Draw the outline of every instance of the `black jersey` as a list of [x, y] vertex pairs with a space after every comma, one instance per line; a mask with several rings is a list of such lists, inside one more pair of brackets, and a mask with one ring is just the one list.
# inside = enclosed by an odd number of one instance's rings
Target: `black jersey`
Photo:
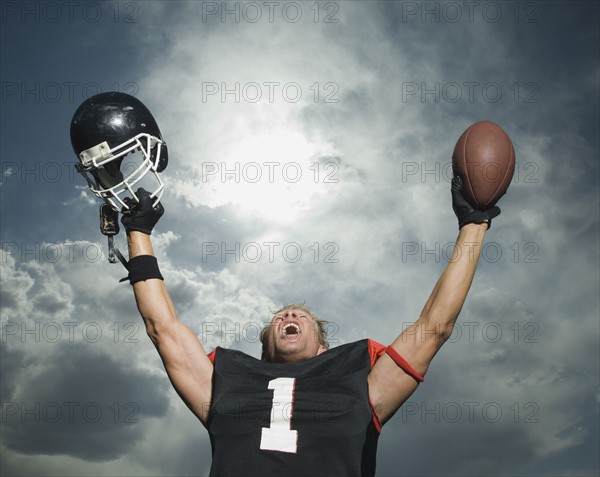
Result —
[[212, 356], [214, 364], [213, 395], [207, 425], [211, 441], [213, 459], [210, 476], [303, 476], [372, 476], [375, 472], [375, 455], [380, 428], [369, 401], [367, 377], [372, 366], [385, 349], [382, 345], [367, 339], [337, 347], [304, 362], [287, 364], [264, 362], [238, 351], [217, 348]]

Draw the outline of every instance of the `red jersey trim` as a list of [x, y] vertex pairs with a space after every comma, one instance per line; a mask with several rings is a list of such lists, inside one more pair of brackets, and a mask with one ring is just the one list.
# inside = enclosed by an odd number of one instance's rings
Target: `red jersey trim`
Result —
[[378, 342], [368, 339], [368, 346], [371, 364], [371, 369], [375, 363], [385, 352], [386, 347]]
[[409, 375], [415, 379], [420, 382], [424, 382], [424, 377], [422, 376], [413, 369], [392, 346], [388, 346], [385, 351], [399, 367], [405, 371]]
[[[411, 367], [408, 363], [393, 347], [389, 346], [388, 347], [370, 339], [368, 339], [368, 347], [371, 365], [371, 369], [380, 357], [387, 353], [394, 362], [404, 371], [419, 382], [423, 382], [424, 378]], [[369, 402], [372, 412], [372, 420], [378, 432], [381, 433], [382, 426], [375, 412], [372, 402], [369, 397]]]
[[[386, 347], [378, 342], [368, 339], [368, 347], [371, 365], [371, 369], [378, 359], [385, 353]], [[379, 420], [376, 414], [372, 402], [369, 396], [369, 404], [371, 408], [372, 414], [372, 419], [376, 429], [378, 433], [381, 433], [382, 425]]]
[[371, 408], [372, 414], [372, 420], [376, 429], [379, 434], [381, 433], [382, 425], [379, 420], [376, 414], [372, 403], [370, 397], [369, 398], [369, 404]]
[[207, 356], [212, 363], [214, 364], [214, 362], [216, 351], [216, 347], [214, 350], [210, 352]]

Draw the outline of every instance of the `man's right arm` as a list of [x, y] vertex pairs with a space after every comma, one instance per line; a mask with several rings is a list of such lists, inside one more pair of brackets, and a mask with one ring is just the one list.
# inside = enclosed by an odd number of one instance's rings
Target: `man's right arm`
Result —
[[[213, 365], [194, 332], [178, 319], [174, 306], [163, 281], [157, 278], [151, 278], [132, 284], [138, 309], [144, 321], [148, 335], [159, 353], [171, 382], [179, 395], [189, 408], [202, 422], [206, 423], [211, 400]], [[149, 235], [138, 231], [131, 231], [127, 234], [130, 260], [137, 256], [146, 255], [154, 256], [154, 254]]]

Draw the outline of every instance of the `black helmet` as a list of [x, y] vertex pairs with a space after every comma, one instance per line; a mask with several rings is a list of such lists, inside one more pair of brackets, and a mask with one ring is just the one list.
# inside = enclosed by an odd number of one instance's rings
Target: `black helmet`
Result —
[[[135, 97], [124, 93], [114, 92], [99, 93], [87, 99], [77, 108], [71, 121], [70, 134], [72, 146], [81, 163], [75, 165], [77, 171], [82, 174], [93, 192], [117, 210], [128, 207], [123, 200], [126, 196], [138, 199], [134, 191], [134, 185], [138, 184], [150, 171], [158, 183], [151, 193], [158, 203], [164, 189], [164, 185], [157, 173], [163, 172], [168, 162], [168, 151], [155, 119], [145, 105]], [[141, 152], [141, 162], [125, 177], [120, 165], [126, 155]]]

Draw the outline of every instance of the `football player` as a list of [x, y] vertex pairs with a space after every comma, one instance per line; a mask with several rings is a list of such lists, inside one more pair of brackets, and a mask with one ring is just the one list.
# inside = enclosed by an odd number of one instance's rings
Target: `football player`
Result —
[[492, 219], [501, 212], [497, 207], [484, 211], [476, 211], [462, 198], [460, 178], [453, 179], [451, 190], [453, 209], [458, 219], [459, 231], [453, 254], [416, 322], [397, 336], [390, 330], [390, 345], [385, 345], [366, 339], [329, 349], [323, 321], [304, 305], [289, 305], [276, 312], [261, 334], [262, 356], [260, 360], [238, 351], [218, 347], [214, 350], [205, 350], [195, 332], [179, 320], [158, 265], [151, 242], [152, 231], [164, 212], [160, 199], [162, 181], [151, 193], [142, 187], [132, 190], [140, 178], [123, 175], [119, 167], [124, 151], [140, 149], [144, 158], [145, 170], [155, 174], [166, 168], [166, 146], [151, 114], [139, 101], [121, 93], [108, 93], [89, 99], [75, 114], [71, 130], [73, 145], [81, 161], [80, 172], [87, 174], [88, 182], [95, 193], [123, 213], [121, 221], [127, 233], [129, 261], [124, 260], [137, 305], [149, 336], [161, 357], [170, 380], [181, 398], [209, 432], [212, 448], [211, 476], [327, 476], [374, 475], [377, 440], [382, 427], [423, 381], [432, 359], [451, 334], [472, 282], [485, 235]]

